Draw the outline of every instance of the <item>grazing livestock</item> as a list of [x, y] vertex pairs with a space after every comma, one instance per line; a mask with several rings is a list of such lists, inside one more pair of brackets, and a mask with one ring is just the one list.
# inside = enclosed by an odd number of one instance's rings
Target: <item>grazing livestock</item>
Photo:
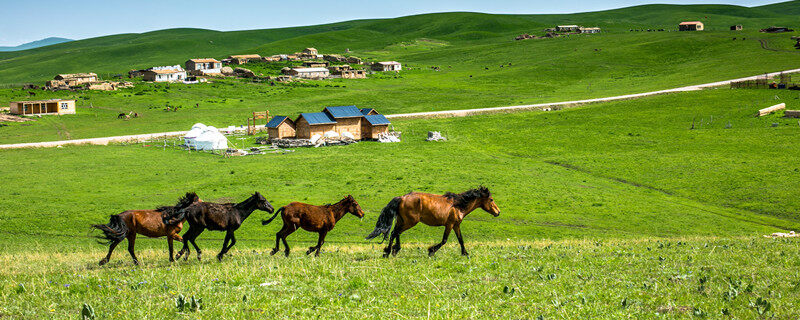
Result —
[[285, 249], [285, 256], [289, 257], [290, 251], [286, 238], [300, 227], [306, 231], [315, 232], [319, 234], [317, 245], [308, 248], [307, 255], [316, 251], [315, 256], [319, 256], [321, 247], [328, 232], [332, 230], [337, 222], [345, 215], [349, 213], [359, 218], [363, 218], [364, 213], [360, 206], [352, 196], [348, 195], [337, 203], [320, 206], [306, 204], [298, 202], [293, 202], [286, 206], [279, 208], [271, 218], [267, 220], [262, 220], [262, 225], [267, 225], [280, 213], [284, 224], [282, 228], [276, 235], [276, 244], [270, 255], [273, 255], [280, 250], [280, 243], [282, 239]]
[[183, 236], [183, 247], [178, 253], [177, 258], [180, 258], [183, 254], [187, 254], [184, 259], [188, 259], [189, 251], [189, 241], [193, 245], [197, 252], [197, 259], [201, 261], [201, 250], [194, 240], [206, 229], [216, 231], [226, 231], [226, 235], [224, 240], [222, 249], [216, 258], [221, 261], [224, 256], [236, 242], [234, 233], [251, 213], [257, 209], [271, 213], [275, 212], [272, 206], [260, 193], [256, 192], [252, 196], [240, 203], [224, 203], [224, 204], [205, 202], [201, 202], [191, 205], [171, 216], [163, 218], [168, 222], [186, 220], [189, 224], [189, 228]]
[[182, 230], [183, 219], [176, 219], [168, 223], [164, 222], [163, 217], [172, 215], [196, 202], [202, 202], [200, 198], [195, 193], [191, 192], [185, 195], [175, 206], [164, 206], [154, 210], [128, 210], [116, 215], [111, 215], [109, 224], [96, 224], [91, 226], [102, 231], [103, 235], [99, 237], [109, 244], [109, 249], [107, 255], [98, 264], [102, 266], [108, 262], [115, 247], [123, 240], [127, 238], [128, 242], [128, 250], [133, 260], [134, 264], [138, 264], [138, 260], [134, 252], [135, 241], [137, 233], [149, 237], [158, 237], [167, 236], [169, 248], [169, 260], [174, 262], [173, 255], [173, 240], [182, 241], [178, 233]]
[[396, 222], [387, 246], [384, 250], [384, 257], [388, 257], [390, 253], [395, 256], [400, 249], [400, 234], [420, 222], [430, 226], [445, 226], [443, 238], [441, 242], [428, 248], [428, 256], [433, 256], [447, 241], [450, 231], [454, 230], [461, 247], [461, 254], [467, 256], [460, 228], [460, 224], [467, 215], [476, 209], [480, 208], [496, 217], [501, 214], [488, 188], [482, 186], [459, 194], [449, 192], [444, 195], [412, 192], [403, 196], [393, 198], [387, 206], [383, 208], [373, 232], [366, 237], [367, 240], [374, 238], [381, 234], [385, 235], [384, 240], [388, 237], [392, 222], [396, 218]]

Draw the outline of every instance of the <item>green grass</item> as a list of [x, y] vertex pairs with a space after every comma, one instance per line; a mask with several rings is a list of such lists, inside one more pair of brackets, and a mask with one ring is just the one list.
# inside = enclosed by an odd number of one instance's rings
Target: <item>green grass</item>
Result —
[[[0, 313], [23, 317], [73, 317], [85, 301], [104, 316], [139, 318], [147, 312], [158, 317], [226, 317], [320, 315], [427, 317], [429, 301], [433, 318], [485, 317], [489, 312], [502, 317], [616, 315], [691, 317], [695, 312], [718, 318], [723, 308], [738, 318], [755, 318], [759, 309], [749, 305], [763, 298], [772, 305], [768, 314], [778, 318], [797, 313], [797, 241], [762, 240], [761, 234], [798, 229], [798, 151], [794, 141], [800, 125], [778, 114], [754, 118], [754, 110], [777, 102], [798, 105], [796, 91], [717, 89], [601, 104], [553, 112], [530, 112], [455, 118], [395, 121], [405, 140], [398, 144], [362, 143], [341, 147], [299, 149], [294, 153], [232, 158], [159, 147], [161, 143], [10, 150], [2, 152], [8, 165], [0, 168], [8, 192], [0, 201], [0, 258], [6, 266], [0, 274]], [[262, 226], [257, 222], [268, 214], [257, 211], [237, 232], [239, 241], [228, 261], [167, 265], [164, 239], [137, 241], [144, 267], [132, 268], [124, 248], [118, 248], [109, 267], [95, 267], [105, 249], [88, 237], [88, 224], [107, 221], [107, 215], [134, 208], [148, 208], [171, 203], [185, 191], [197, 191], [205, 201], [237, 201], [260, 190], [277, 207], [293, 201], [323, 204], [352, 193], [368, 215], [362, 222], [346, 216], [330, 234], [321, 259], [301, 255], [316, 235], [300, 231], [288, 238], [294, 254], [288, 259], [267, 256], [279, 224]], [[403, 234], [404, 249], [397, 258], [382, 260], [381, 246], [360, 240], [371, 230], [379, 211], [391, 198], [411, 190], [431, 192], [460, 191], [481, 184], [489, 186], [502, 212], [498, 219], [478, 210], [467, 217], [462, 228], [471, 259], [459, 257], [454, 238], [433, 260], [424, 256], [424, 248], [440, 240], [441, 228], [418, 226]], [[172, 306], [178, 294], [203, 298], [206, 310], [182, 315]], [[220, 249], [221, 233], [205, 232], [198, 243], [209, 258]], [[449, 141], [437, 143], [423, 142], [427, 130], [443, 130]], [[253, 139], [230, 139], [240, 147], [250, 146]], [[734, 291], [729, 282], [744, 284]]]

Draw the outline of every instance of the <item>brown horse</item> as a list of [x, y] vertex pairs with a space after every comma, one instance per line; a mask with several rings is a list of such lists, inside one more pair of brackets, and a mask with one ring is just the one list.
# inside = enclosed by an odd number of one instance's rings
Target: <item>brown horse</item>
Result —
[[280, 212], [284, 223], [282, 229], [276, 234], [276, 245], [270, 254], [273, 255], [280, 250], [280, 243], [282, 239], [285, 249], [285, 256], [289, 256], [290, 250], [286, 238], [300, 227], [306, 231], [315, 232], [319, 234], [317, 245], [309, 247], [307, 254], [316, 251], [315, 256], [319, 256], [321, 247], [328, 232], [332, 230], [337, 222], [346, 214], [350, 213], [359, 218], [363, 218], [364, 214], [360, 206], [352, 196], [348, 195], [336, 204], [328, 204], [321, 206], [311, 205], [298, 202], [293, 202], [286, 206], [279, 208], [271, 218], [267, 220], [262, 220], [262, 225], [268, 225]]
[[236, 241], [234, 233], [251, 213], [257, 209], [271, 213], [275, 212], [272, 206], [260, 193], [255, 192], [252, 196], [240, 203], [219, 203], [201, 202], [193, 204], [177, 212], [171, 216], [165, 216], [164, 220], [170, 222], [178, 221], [186, 219], [189, 224], [189, 228], [183, 236], [183, 247], [178, 253], [177, 258], [179, 258], [185, 253], [185, 260], [188, 259], [189, 251], [188, 245], [190, 241], [197, 251], [197, 259], [200, 260], [202, 252], [194, 240], [206, 229], [217, 231], [226, 231], [226, 235], [223, 243], [223, 248], [217, 256], [217, 259], [221, 261], [224, 254], [228, 252], [234, 245]]
[[116, 215], [110, 216], [110, 222], [104, 225], [98, 224], [91, 226], [100, 230], [104, 233], [100, 238], [106, 241], [109, 245], [109, 250], [107, 255], [98, 264], [102, 266], [108, 262], [114, 249], [121, 241], [127, 238], [128, 242], [128, 250], [133, 260], [134, 264], [138, 264], [138, 260], [135, 255], [134, 250], [136, 235], [141, 234], [148, 237], [158, 237], [167, 236], [169, 248], [169, 260], [174, 262], [173, 255], [173, 240], [182, 241], [182, 238], [177, 234], [182, 230], [183, 220], [179, 220], [169, 224], [163, 222], [162, 217], [166, 215], [170, 215], [196, 202], [201, 202], [201, 199], [195, 193], [191, 192], [186, 194], [175, 206], [164, 206], [154, 210], [128, 210]]
[[420, 222], [430, 226], [445, 226], [443, 238], [441, 242], [428, 248], [428, 255], [433, 256], [447, 241], [450, 231], [454, 230], [461, 247], [461, 254], [467, 256], [460, 228], [461, 223], [466, 215], [478, 208], [480, 208], [496, 217], [501, 214], [488, 188], [482, 186], [477, 189], [472, 189], [460, 194], [448, 193], [440, 195], [412, 192], [403, 196], [392, 199], [387, 206], [383, 208], [373, 232], [366, 237], [367, 241], [383, 233], [385, 240], [391, 227], [392, 221], [397, 218], [388, 246], [384, 250], [384, 257], [388, 257], [389, 254], [396, 255], [400, 249], [400, 234]]

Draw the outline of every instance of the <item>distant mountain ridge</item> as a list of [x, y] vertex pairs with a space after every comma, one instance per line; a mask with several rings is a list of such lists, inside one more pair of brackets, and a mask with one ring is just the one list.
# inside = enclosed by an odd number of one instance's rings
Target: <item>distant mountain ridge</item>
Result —
[[13, 51], [18, 51], [36, 48], [52, 45], [68, 42], [74, 41], [75, 40], [65, 38], [55, 37], [51, 37], [43, 39], [34, 41], [22, 44], [18, 46], [0, 46], [0, 51], [4, 52]]

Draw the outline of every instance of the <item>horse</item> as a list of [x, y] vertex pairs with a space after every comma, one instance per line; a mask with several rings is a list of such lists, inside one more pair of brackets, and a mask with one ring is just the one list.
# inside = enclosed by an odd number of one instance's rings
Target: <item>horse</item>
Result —
[[428, 248], [428, 255], [432, 257], [447, 242], [450, 231], [454, 230], [461, 247], [462, 256], [468, 256], [461, 233], [460, 225], [465, 217], [475, 209], [480, 208], [496, 217], [500, 215], [500, 210], [496, 204], [488, 188], [482, 186], [459, 194], [449, 192], [443, 195], [413, 192], [392, 199], [387, 206], [383, 208], [378, 218], [375, 229], [365, 239], [370, 240], [383, 233], [385, 242], [394, 219], [397, 220], [391, 234], [388, 245], [384, 250], [384, 257], [388, 257], [390, 253], [394, 256], [400, 251], [400, 234], [420, 222], [430, 226], [445, 226], [443, 241]]
[[202, 201], [194, 192], [190, 192], [180, 199], [178, 203], [174, 206], [164, 206], [160, 207], [155, 210], [128, 210], [118, 214], [110, 216], [110, 220], [108, 224], [96, 224], [91, 227], [101, 230], [104, 234], [98, 238], [105, 240], [109, 247], [108, 254], [99, 263], [100, 267], [109, 261], [113, 251], [118, 244], [127, 237], [128, 243], [128, 250], [133, 260], [134, 264], [138, 265], [138, 260], [134, 252], [135, 241], [137, 233], [149, 237], [158, 237], [167, 236], [169, 248], [169, 260], [173, 263], [173, 240], [182, 241], [182, 238], [177, 234], [182, 230], [183, 220], [178, 220], [171, 223], [164, 223], [162, 217], [166, 215], [170, 215], [196, 202]]
[[300, 227], [306, 231], [315, 232], [319, 234], [317, 245], [308, 248], [307, 255], [315, 251], [315, 256], [319, 256], [321, 247], [328, 232], [332, 230], [337, 222], [348, 213], [360, 218], [364, 218], [364, 213], [360, 206], [351, 195], [348, 195], [335, 204], [328, 204], [321, 206], [312, 205], [298, 202], [293, 202], [286, 206], [279, 208], [269, 220], [262, 220], [262, 225], [268, 225], [280, 212], [283, 222], [283, 227], [276, 235], [276, 244], [274, 249], [272, 250], [271, 255], [276, 254], [280, 249], [280, 243], [282, 239], [285, 248], [285, 256], [289, 257], [290, 251], [286, 238]]
[[255, 192], [252, 196], [240, 203], [221, 203], [199, 202], [191, 205], [175, 213], [173, 216], [164, 218], [167, 222], [177, 221], [185, 219], [189, 224], [189, 229], [183, 234], [183, 247], [178, 253], [176, 258], [180, 258], [185, 253], [186, 255], [184, 260], [188, 260], [189, 250], [188, 244], [191, 242], [197, 252], [197, 260], [201, 260], [201, 250], [194, 240], [206, 229], [214, 231], [226, 231], [226, 235], [224, 240], [222, 249], [216, 258], [221, 261], [223, 257], [236, 242], [234, 233], [251, 213], [257, 209], [271, 213], [275, 212], [272, 206], [260, 193]]

